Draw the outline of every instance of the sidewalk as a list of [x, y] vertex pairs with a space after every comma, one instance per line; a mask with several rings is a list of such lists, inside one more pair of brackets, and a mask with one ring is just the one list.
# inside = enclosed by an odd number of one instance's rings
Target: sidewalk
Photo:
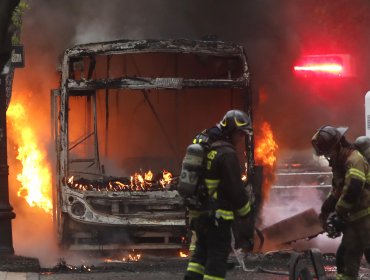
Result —
[[0, 280], [39, 280], [40, 278], [38, 273], [34, 273], [16, 272], [12, 272], [0, 271]]

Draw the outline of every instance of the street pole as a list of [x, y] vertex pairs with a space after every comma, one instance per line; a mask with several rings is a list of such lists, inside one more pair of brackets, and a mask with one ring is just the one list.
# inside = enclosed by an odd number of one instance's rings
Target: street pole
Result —
[[6, 75], [0, 74], [0, 256], [9, 255], [14, 255], [14, 252], [12, 236], [12, 229], [11, 220], [15, 218], [15, 213], [12, 211], [13, 209], [9, 202], [8, 168], [7, 159], [7, 150], [6, 115]]

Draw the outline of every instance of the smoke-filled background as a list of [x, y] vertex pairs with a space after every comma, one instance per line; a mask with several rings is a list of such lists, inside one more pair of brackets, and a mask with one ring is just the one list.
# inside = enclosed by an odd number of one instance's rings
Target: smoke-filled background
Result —
[[[104, 3], [100, 1], [29, 1], [31, 9], [25, 14], [22, 36], [27, 52], [27, 68], [17, 72], [18, 81], [24, 75], [32, 77], [30, 86], [36, 87], [41, 94], [46, 94], [57, 80], [50, 81], [50, 73], [54, 72], [58, 56], [66, 48], [74, 44], [123, 38], [133, 39], [148, 38], [182, 38], [199, 39], [207, 34], [214, 34], [221, 40], [236, 42], [245, 46], [251, 70], [256, 99], [260, 101], [260, 105], [256, 110], [262, 114], [265, 119], [271, 123], [281, 149], [301, 149], [309, 146], [308, 140], [316, 128], [326, 123], [347, 125], [351, 127], [351, 134], [356, 135], [363, 133], [364, 126], [363, 107], [364, 92], [369, 88], [369, 49], [370, 3], [365, 0], [316, 1], [312, 0], [293, 1], [287, 0], [234, 1], [230, 3], [223, 1], [187, 1], [180, 3], [169, 1], [124, 1], [115, 0]], [[292, 66], [299, 55], [316, 53], [349, 53], [356, 62], [357, 75], [353, 78], [317, 83], [299, 80], [292, 74]]]
[[[50, 128], [49, 116], [50, 112], [50, 89], [57, 88], [59, 79], [56, 70], [59, 55], [68, 47], [78, 43], [118, 39], [167, 38], [180, 38], [199, 39], [208, 34], [215, 34], [220, 40], [238, 43], [245, 46], [252, 75], [252, 81], [255, 98], [255, 117], [270, 122], [282, 155], [292, 156], [296, 150], [309, 150], [310, 139], [316, 128], [324, 124], [345, 125], [350, 127], [349, 136], [351, 138], [364, 133], [364, 94], [370, 87], [370, 38], [369, 34], [370, 18], [370, 2], [366, 0], [303, 0], [299, 1], [285, 0], [221, 1], [217, 0], [189, 1], [179, 1], [163, 0], [159, 1], [115, 0], [106, 1], [88, 0], [29, 0], [30, 9], [25, 13], [22, 31], [22, 39], [26, 52], [26, 68], [16, 71], [13, 100], [21, 95], [35, 112], [27, 117], [40, 123], [40, 133], [45, 133], [45, 142], [52, 145], [47, 139]], [[317, 53], [349, 53], [356, 63], [355, 77], [316, 82], [317, 81], [297, 79], [292, 72], [293, 63], [300, 55]], [[27, 254], [28, 250], [20, 244], [27, 243], [41, 244], [44, 240], [54, 238], [51, 230], [38, 235], [40, 240], [34, 240], [30, 232], [37, 228], [38, 221], [34, 220], [29, 224], [24, 222], [32, 213], [21, 211], [17, 199], [11, 198], [18, 216], [14, 222], [15, 246], [16, 251]], [[12, 175], [16, 172], [15, 160], [9, 159]], [[16, 181], [13, 177], [12, 188], [16, 188]], [[51, 166], [55, 164], [50, 155]], [[53, 146], [48, 148], [52, 155]], [[222, 116], [216, 115], [215, 120]]]

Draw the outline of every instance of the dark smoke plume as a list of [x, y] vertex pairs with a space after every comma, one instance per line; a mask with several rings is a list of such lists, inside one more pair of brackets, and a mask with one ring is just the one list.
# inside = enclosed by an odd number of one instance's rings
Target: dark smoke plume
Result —
[[369, 76], [369, 66], [359, 65], [359, 72], [355, 79], [317, 84], [311, 81], [298, 81], [292, 74], [292, 66], [297, 57], [304, 53], [319, 53], [332, 52], [349, 53], [361, 62], [368, 61], [370, 40], [367, 35], [370, 22], [370, 3], [365, 0], [313, 1], [266, 0], [252, 1], [213, 1], [215, 0], [175, 2], [167, 0], [157, 1], [132, 1], [114, 0], [107, 2], [92, 0], [68, 1], [30, 1], [31, 9], [26, 15], [23, 31], [23, 40], [27, 48], [28, 57], [35, 61], [28, 61], [28, 69], [41, 68], [52, 72], [58, 56], [66, 47], [79, 43], [126, 38], [130, 39], [151, 38], [186, 38], [199, 39], [206, 34], [216, 34], [220, 40], [231, 41], [245, 45], [249, 59], [256, 97], [263, 89], [267, 97], [257, 110], [271, 124], [281, 149], [300, 149], [309, 147], [309, 139], [317, 127], [327, 123], [350, 126], [353, 135], [362, 134], [364, 129], [363, 98], [365, 91], [369, 89], [369, 81], [364, 78]]

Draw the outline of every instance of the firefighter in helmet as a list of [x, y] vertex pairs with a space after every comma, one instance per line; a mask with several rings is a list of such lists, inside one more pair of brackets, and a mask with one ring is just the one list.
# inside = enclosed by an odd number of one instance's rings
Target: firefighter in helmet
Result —
[[201, 133], [194, 139], [194, 143], [200, 143], [204, 141], [209, 141], [210, 148], [206, 156], [206, 168], [204, 178], [204, 183], [208, 192], [207, 207], [204, 211], [189, 211], [192, 227], [196, 234], [196, 239], [194, 251], [188, 265], [186, 274], [184, 279], [225, 279], [227, 267], [227, 259], [230, 251], [231, 237], [231, 226], [235, 216], [246, 217], [251, 210], [251, 206], [245, 191], [241, 178], [241, 169], [236, 151], [237, 146], [243, 143], [245, 135], [252, 134], [252, 129], [250, 117], [245, 112], [238, 110], [232, 110], [227, 112], [221, 121], [215, 126]]
[[316, 132], [312, 138], [312, 144], [315, 151], [316, 155], [326, 157], [332, 169], [333, 176], [331, 191], [322, 206], [319, 217], [322, 223], [324, 229], [328, 232], [328, 236], [334, 238], [343, 234], [336, 256], [337, 274], [336, 279], [357, 279], [361, 259], [366, 251], [370, 250], [370, 170], [368, 162], [354, 146], [345, 139], [344, 135], [348, 128], [342, 127], [323, 126]]

